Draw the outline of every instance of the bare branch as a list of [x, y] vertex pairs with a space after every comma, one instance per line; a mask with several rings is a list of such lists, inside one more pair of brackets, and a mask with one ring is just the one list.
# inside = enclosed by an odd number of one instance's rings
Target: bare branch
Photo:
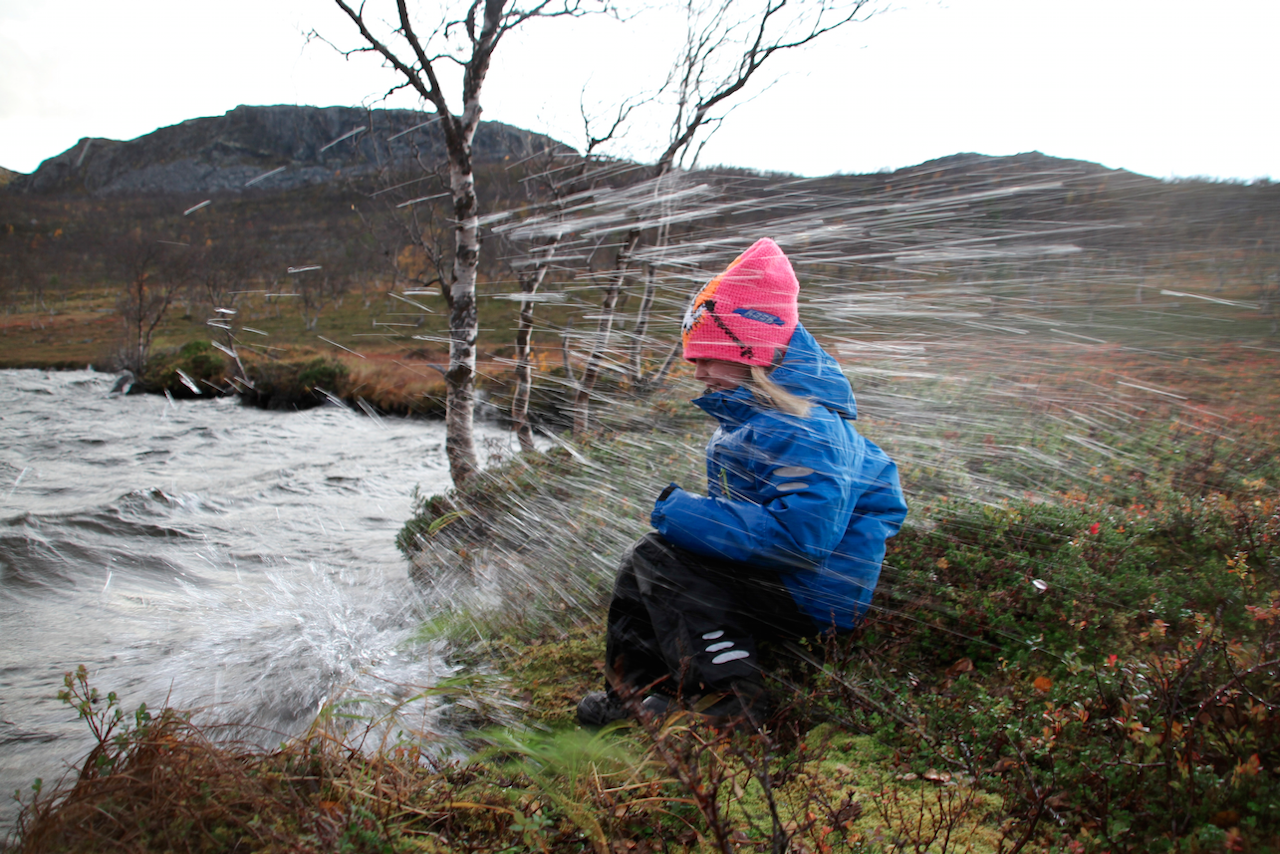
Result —
[[438, 110], [443, 102], [443, 95], [436, 90], [439, 100], [423, 84], [419, 75], [402, 61], [392, 50], [381, 42], [367, 27], [362, 13], [354, 10], [343, 0], [335, 0], [336, 4], [341, 8], [356, 25], [365, 41], [394, 67], [425, 100], [437, 106]]
[[[770, 37], [771, 26], [788, 5], [789, 0], [769, 0], [752, 25], [749, 38], [739, 39], [737, 32], [748, 26], [747, 21], [728, 17], [737, 4], [724, 0], [713, 10], [700, 9], [690, 0], [686, 12], [689, 18], [689, 33], [683, 54], [667, 84], [676, 88], [676, 114], [671, 141], [656, 163], [660, 173], [670, 170], [703, 127], [715, 118], [709, 114], [744, 88], [771, 57], [780, 52], [806, 46], [821, 36], [849, 23], [864, 19], [863, 11], [870, 0], [858, 0], [837, 6], [818, 4], [816, 14], [807, 15], [808, 23], [798, 35], [788, 36], [788, 26], [776, 37]], [[733, 70], [708, 88], [707, 80], [713, 72], [716, 57], [735, 50], [735, 45], [742, 45]], [[806, 18], [806, 9], [800, 9], [801, 19]], [[707, 24], [699, 24], [705, 16]]]
[[624, 99], [617, 107], [612, 124], [602, 135], [597, 136], [592, 133], [592, 118], [588, 115], [582, 95], [580, 97], [579, 107], [583, 123], [584, 138], [586, 143], [583, 153], [585, 157], [590, 158], [599, 147], [612, 139], [619, 133], [634, 110], [652, 101], [654, 96], [646, 96]]

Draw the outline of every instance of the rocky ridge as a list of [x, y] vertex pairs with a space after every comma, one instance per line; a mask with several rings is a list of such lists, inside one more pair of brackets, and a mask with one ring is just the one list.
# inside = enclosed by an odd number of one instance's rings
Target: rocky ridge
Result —
[[[242, 192], [247, 189], [282, 190], [329, 181], [342, 175], [365, 174], [382, 168], [408, 166], [416, 160], [429, 168], [444, 163], [444, 137], [432, 114], [409, 110], [366, 110], [359, 107], [240, 106], [221, 116], [191, 119], [128, 141], [84, 137], [73, 147], [45, 161], [31, 175], [9, 173], [8, 190], [19, 193], [113, 195], [204, 192]], [[546, 145], [568, 149], [550, 138], [497, 122], [481, 122], [472, 147], [476, 164], [519, 158]]]

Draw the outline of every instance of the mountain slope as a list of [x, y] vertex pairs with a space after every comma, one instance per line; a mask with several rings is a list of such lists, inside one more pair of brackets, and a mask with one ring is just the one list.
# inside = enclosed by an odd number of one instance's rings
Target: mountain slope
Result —
[[[33, 174], [14, 177], [8, 189], [22, 193], [116, 195], [148, 193], [239, 192], [248, 187], [279, 190], [328, 181], [338, 174], [364, 173], [420, 158], [426, 164], [439, 164], [444, 158], [443, 136], [430, 114], [415, 111], [281, 105], [277, 106], [240, 106], [222, 116], [191, 119], [129, 141], [84, 138], [68, 150], [45, 161]], [[476, 165], [519, 156], [545, 143], [564, 148], [551, 139], [496, 122], [483, 122], [473, 143]]]

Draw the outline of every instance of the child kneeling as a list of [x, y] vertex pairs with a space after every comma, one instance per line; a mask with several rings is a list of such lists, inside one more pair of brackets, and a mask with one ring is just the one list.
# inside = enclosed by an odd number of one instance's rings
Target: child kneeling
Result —
[[643, 537], [621, 558], [608, 617], [604, 691], [588, 694], [578, 706], [579, 722], [596, 727], [630, 715], [659, 714], [678, 701], [718, 722], [761, 726], [767, 716], [767, 699], [758, 658], [758, 641], [800, 638], [853, 629], [865, 613], [878, 579], [887, 540], [898, 531], [908, 512], [894, 462], [855, 429], [856, 405], [852, 389], [837, 363], [798, 322], [798, 282], [790, 263], [777, 244], [765, 237], [754, 244], [696, 294], [682, 324], [684, 355], [707, 388], [694, 402], [720, 425], [706, 448], [707, 496], [697, 496], [671, 484], [658, 498], [650, 519], [656, 531]]

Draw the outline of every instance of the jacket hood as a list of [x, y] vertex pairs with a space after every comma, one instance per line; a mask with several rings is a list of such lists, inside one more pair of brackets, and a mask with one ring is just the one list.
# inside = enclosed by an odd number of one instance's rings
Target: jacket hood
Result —
[[852, 387], [836, 360], [824, 350], [802, 325], [797, 325], [788, 345], [783, 361], [769, 376], [772, 380], [789, 392], [810, 399], [850, 420], [857, 420], [856, 401]]
[[[780, 365], [771, 372], [770, 378], [785, 390], [814, 402], [849, 420], [856, 420], [856, 400], [851, 386], [835, 359], [821, 348], [815, 339], [803, 326], [798, 324], [790, 339], [785, 355]], [[755, 406], [754, 396], [745, 386], [732, 390], [705, 394], [692, 401], [709, 414], [726, 421], [742, 420], [746, 413], [734, 411], [741, 405]]]

